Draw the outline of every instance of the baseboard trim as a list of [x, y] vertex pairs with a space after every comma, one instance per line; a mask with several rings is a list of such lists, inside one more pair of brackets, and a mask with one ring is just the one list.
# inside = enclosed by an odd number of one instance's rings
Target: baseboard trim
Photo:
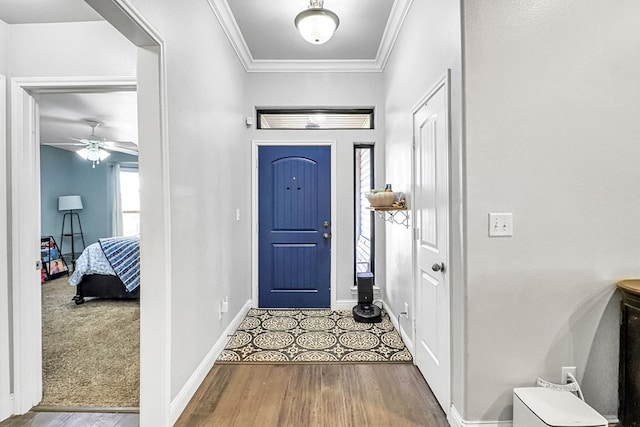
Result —
[[38, 405], [31, 408], [30, 412], [67, 412], [90, 413], [128, 413], [139, 414], [139, 407], [111, 407], [89, 406], [45, 406]]
[[[373, 286], [374, 298], [375, 299], [377, 299], [377, 296], [379, 296], [381, 292], [381, 288], [379, 286], [375, 285]], [[356, 297], [357, 299], [358, 293], [358, 287], [356, 286], [352, 286], [350, 289], [351, 295]]]
[[448, 421], [451, 427], [513, 427], [513, 421], [509, 420], [501, 421], [503, 420], [487, 421], [467, 421], [462, 418], [457, 410], [452, 404], [449, 412]]
[[[513, 420], [493, 421], [467, 421], [462, 418], [454, 405], [451, 405], [450, 413], [447, 419], [451, 427], [513, 427]], [[615, 425], [620, 423], [617, 416], [602, 416], [608, 421], [609, 425]]]
[[387, 302], [383, 300], [382, 302], [384, 310], [386, 311], [389, 316], [392, 323], [396, 329], [400, 334], [408, 350], [411, 354], [415, 360], [414, 344], [412, 339], [406, 332], [398, 322], [398, 319], [396, 315], [392, 310]]
[[228, 336], [235, 332], [247, 314], [252, 305], [252, 300], [248, 300], [232, 320], [203, 360], [173, 401], [171, 402], [170, 411], [171, 426], [175, 423], [213, 366], [216, 360], [223, 350], [228, 341]]
[[356, 304], [357, 306], [357, 300], [355, 299], [346, 299], [342, 300], [336, 300], [336, 304], [334, 308], [334, 310], [351, 310]]
[[11, 393], [6, 396], [6, 400], [4, 400], [2, 405], [0, 405], [1, 410], [0, 413], [0, 422], [14, 415], [14, 397], [13, 393]]

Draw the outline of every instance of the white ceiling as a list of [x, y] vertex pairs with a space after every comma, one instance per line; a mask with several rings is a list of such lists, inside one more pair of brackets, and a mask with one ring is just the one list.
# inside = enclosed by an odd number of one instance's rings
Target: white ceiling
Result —
[[[81, 93], [61, 93], [39, 94], [40, 139], [42, 144], [69, 143], [75, 142], [69, 138], [81, 139], [91, 135], [91, 127], [86, 123], [93, 120], [101, 123], [96, 129], [94, 134], [109, 141], [126, 142], [137, 144], [137, 103], [136, 92]], [[59, 146], [62, 148], [74, 151], [83, 147], [75, 146]]]
[[1, 0], [0, 7], [0, 19], [9, 24], [42, 23], [70, 22], [93, 21], [104, 19], [82, 0]]
[[295, 15], [308, 8], [309, 0], [227, 0], [234, 17], [253, 59], [260, 60], [375, 60], [394, 0], [325, 0], [324, 7], [336, 13], [340, 21], [340, 25], [332, 38], [324, 45], [313, 45], [305, 41], [298, 32], [294, 24]]
[[325, 0], [324, 7], [336, 13], [340, 20], [340, 25], [332, 39], [322, 45], [313, 45], [305, 42], [295, 28], [294, 19], [298, 13], [308, 8], [309, 0], [208, 0], [247, 71], [382, 71], [412, 0]]
[[[325, 0], [324, 7], [333, 11], [339, 16], [340, 25], [332, 39], [323, 45], [313, 45], [304, 41], [295, 28], [294, 17], [309, 6], [309, 0], [208, 0], [245, 68], [249, 72], [258, 71], [382, 71], [412, 0]], [[134, 92], [124, 93], [110, 93], [42, 94], [40, 100], [41, 122], [41, 142], [46, 143], [64, 142], [66, 138], [81, 138], [90, 135], [90, 127], [86, 124], [86, 120], [95, 120], [104, 124], [97, 129], [96, 134], [109, 140], [137, 142], [137, 122]], [[0, 19], [11, 24], [95, 21], [103, 19], [83, 0], [0, 0]]]

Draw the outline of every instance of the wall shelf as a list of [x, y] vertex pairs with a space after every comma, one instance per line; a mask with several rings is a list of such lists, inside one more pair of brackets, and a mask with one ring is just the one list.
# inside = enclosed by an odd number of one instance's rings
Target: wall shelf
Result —
[[377, 215], [379, 217], [385, 221], [396, 224], [404, 226], [409, 229], [410, 225], [410, 221], [409, 210], [406, 208], [382, 207], [370, 207], [369, 209], [373, 210]]

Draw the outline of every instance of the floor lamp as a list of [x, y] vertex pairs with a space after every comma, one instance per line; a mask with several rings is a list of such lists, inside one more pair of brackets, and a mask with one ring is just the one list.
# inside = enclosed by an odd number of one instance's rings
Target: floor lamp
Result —
[[[82, 238], [83, 250], [85, 246], [83, 233], [79, 215], [78, 213], [73, 211], [84, 209], [80, 195], [71, 195], [67, 196], [62, 196], [58, 197], [58, 211], [65, 211], [63, 218], [60, 246], [61, 254], [65, 236], [71, 238], [71, 262], [75, 270], [75, 263], [76, 259], [75, 254], [75, 238], [77, 234]], [[65, 232], [65, 227], [68, 217], [70, 225], [70, 232]], [[80, 232], [74, 231], [74, 216], [75, 218]]]

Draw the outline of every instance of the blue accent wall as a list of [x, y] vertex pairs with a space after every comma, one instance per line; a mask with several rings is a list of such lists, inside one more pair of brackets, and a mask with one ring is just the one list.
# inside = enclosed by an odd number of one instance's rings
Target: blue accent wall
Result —
[[[111, 156], [92, 169], [92, 162], [83, 159], [74, 153], [69, 151], [49, 146], [40, 146], [41, 195], [41, 232], [43, 236], [52, 235], [59, 246], [62, 227], [63, 212], [58, 211], [58, 197], [64, 195], [81, 195], [83, 208], [79, 213], [86, 245], [96, 242], [99, 238], [112, 236], [112, 212], [113, 204], [111, 184], [112, 165], [116, 163], [137, 162], [138, 158], [128, 154], [112, 152]], [[63, 252], [70, 252], [70, 241], [68, 237], [64, 242]], [[79, 239], [76, 242], [76, 251], [81, 252], [82, 246]]]

